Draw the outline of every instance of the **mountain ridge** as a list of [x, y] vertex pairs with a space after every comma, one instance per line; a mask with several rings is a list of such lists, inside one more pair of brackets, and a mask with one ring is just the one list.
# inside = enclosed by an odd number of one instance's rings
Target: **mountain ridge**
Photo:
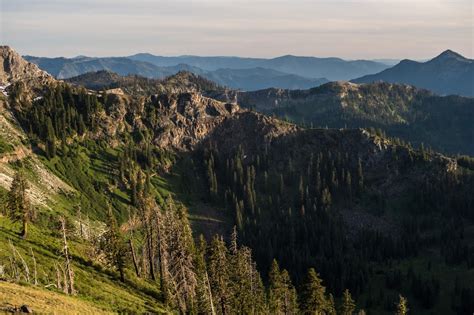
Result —
[[251, 67], [243, 69], [221, 68], [213, 70], [208, 70], [202, 69], [196, 66], [187, 64], [180, 60], [175, 64], [158, 66], [147, 61], [134, 60], [124, 57], [107, 57], [103, 58], [83, 57], [71, 59], [61, 57], [55, 58], [43, 58], [39, 57], [25, 56], [26, 59], [39, 65], [42, 69], [47, 71], [59, 79], [67, 79], [90, 72], [105, 70], [115, 72], [123, 76], [132, 75], [134, 74], [153, 79], [161, 79], [184, 70], [189, 71], [207, 78], [223, 85], [238, 89], [253, 90], [274, 86], [289, 88], [309, 88], [327, 82], [327, 79], [322, 78], [318, 79], [312, 79], [261, 67]]
[[150, 54], [137, 54], [128, 57], [132, 59], [146, 61], [158, 65], [169, 65], [183, 62], [207, 70], [216, 70], [220, 68], [229, 68], [238, 69], [258, 67], [267, 68], [280, 71], [285, 73], [297, 75], [308, 78], [326, 78], [329, 80], [347, 80], [361, 76], [361, 73], [375, 73], [390, 66], [381, 63], [367, 60], [351, 60], [347, 61], [340, 58], [333, 57], [323, 58], [287, 55], [268, 59], [263, 58], [233, 57], [211, 57], [191, 56], [169, 57], [157, 56]]
[[444, 152], [474, 154], [474, 147], [471, 142], [474, 137], [474, 130], [469, 122], [474, 119], [474, 99], [466, 97], [454, 96], [439, 96], [429, 90], [417, 88], [409, 85], [392, 83], [378, 82], [366, 84], [358, 84], [340, 81], [327, 83], [319, 87], [305, 90], [265, 89], [260, 91], [246, 92], [229, 91], [215, 98], [230, 101], [237, 99], [237, 103], [246, 108], [251, 108], [266, 114], [282, 118], [286, 117], [295, 122], [322, 127], [327, 126], [334, 128], [354, 127], [367, 128], [380, 128], [390, 135], [412, 142], [416, 145], [424, 143]]
[[378, 81], [385, 81], [391, 83], [404, 83], [431, 90], [441, 95], [452, 94], [456, 94], [464, 96], [474, 97], [474, 61], [463, 56], [451, 50], [446, 50], [437, 56], [426, 62], [419, 62], [405, 59], [396, 65], [392, 67], [375, 74], [364, 76], [351, 81], [358, 83], [368, 83]]

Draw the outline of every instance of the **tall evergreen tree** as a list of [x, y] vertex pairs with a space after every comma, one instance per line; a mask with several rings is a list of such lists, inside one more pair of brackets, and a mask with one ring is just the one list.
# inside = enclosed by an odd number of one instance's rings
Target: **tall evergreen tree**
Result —
[[21, 237], [26, 238], [28, 233], [28, 224], [31, 219], [32, 215], [32, 210], [29, 198], [28, 197], [26, 191], [29, 187], [28, 188], [28, 183], [22, 171], [18, 171], [15, 175], [12, 182], [7, 198], [7, 202], [6, 206], [9, 217], [14, 221], [22, 221]]
[[260, 314], [265, 311], [265, 291], [260, 276], [252, 259], [251, 250], [247, 247], [243, 247], [239, 248], [237, 244], [237, 232], [235, 226], [231, 238], [229, 253], [230, 252], [229, 258], [230, 266], [229, 264], [231, 290], [232, 294], [232, 308], [236, 314]]
[[214, 304], [216, 308], [216, 312], [219, 314], [232, 314], [233, 312], [231, 308], [231, 290], [230, 286], [228, 252], [225, 243], [222, 238], [216, 235], [212, 240], [209, 252], [209, 260], [208, 265], [210, 281], [214, 300]]
[[198, 314], [209, 314], [214, 315], [216, 314], [213, 302], [211, 289], [208, 271], [207, 273], [206, 254], [207, 245], [202, 233], [199, 238], [199, 241], [196, 247], [195, 256], [195, 266], [197, 283], [196, 292], [196, 297], [197, 301], [196, 310]]
[[102, 248], [106, 258], [110, 265], [117, 269], [120, 275], [120, 279], [123, 283], [125, 281], [124, 268], [125, 270], [127, 248], [125, 240], [120, 230], [115, 216], [113, 212], [111, 207], [109, 205], [107, 216], [107, 230], [104, 235], [103, 240]]
[[343, 294], [343, 297], [341, 309], [341, 314], [344, 315], [352, 315], [355, 309], [355, 304], [348, 289], [346, 289]]
[[314, 268], [310, 268], [308, 271], [307, 281], [304, 287], [304, 290], [302, 296], [302, 314], [323, 314], [327, 311], [328, 307], [328, 302], [325, 295], [327, 289], [322, 285], [322, 281], [317, 273]]
[[276, 260], [273, 260], [269, 275], [268, 301], [269, 305], [269, 310], [271, 314], [298, 314], [298, 305], [297, 300], [296, 291], [294, 287], [291, 282], [288, 272], [285, 270], [280, 271], [280, 269]]
[[56, 154], [56, 146], [55, 142], [56, 138], [54, 129], [52, 121], [50, 117], [48, 117], [46, 123], [46, 154], [48, 158], [49, 159], [53, 158]]
[[329, 295], [326, 313], [328, 314], [326, 315], [337, 315], [337, 311], [336, 310], [334, 298], [331, 292]]
[[155, 214], [156, 218], [151, 221], [160, 221], [157, 227], [152, 230], [158, 230], [150, 235], [156, 235], [158, 239], [152, 247], [153, 252], [157, 246], [160, 265], [160, 277], [162, 280], [162, 287], [168, 303], [177, 308], [183, 313], [191, 313], [195, 311], [196, 307], [196, 292], [197, 280], [194, 263], [195, 253], [194, 243], [191, 232], [186, 210], [183, 206], [176, 206], [170, 195], [166, 201], [166, 208], [163, 215]]

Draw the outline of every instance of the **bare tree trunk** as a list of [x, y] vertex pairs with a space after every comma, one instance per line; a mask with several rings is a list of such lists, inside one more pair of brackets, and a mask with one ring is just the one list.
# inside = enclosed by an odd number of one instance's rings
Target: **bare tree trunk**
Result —
[[142, 273], [144, 277], [147, 277], [149, 273], [148, 270], [149, 269], [147, 265], [147, 255], [146, 250], [147, 252], [147, 246], [144, 244], [141, 248], [141, 259]]
[[119, 268], [120, 280], [123, 284], [125, 281], [125, 277], [123, 268]]
[[63, 292], [66, 294], [68, 294], [69, 290], [69, 287], [67, 278], [65, 269], [61, 266], [60, 266], [61, 268], [63, 280]]
[[28, 231], [28, 221], [27, 214], [25, 214], [23, 220], [23, 224], [21, 237], [24, 239], [28, 238], [27, 237]]
[[37, 265], [34, 253], [31, 247], [30, 246], [30, 251], [32, 256], [34, 271], [34, 285], [36, 286], [38, 284], [37, 277]]
[[16, 267], [16, 262], [15, 262], [13, 257], [9, 257], [11, 269], [11, 277], [16, 279], [17, 282], [18, 280], [19, 282], [20, 278], [17, 266]]
[[152, 280], [156, 280], [154, 269], [154, 263], [152, 247], [151, 243], [152, 241], [150, 236], [147, 236], [147, 250], [148, 258], [149, 262], [150, 274]]
[[58, 266], [56, 263], [55, 267], [56, 269], [56, 286], [59, 291], [62, 288], [61, 283], [60, 271]]
[[10, 239], [9, 243], [12, 249], [14, 256], [14, 257], [18, 256], [24, 268], [26, 282], [30, 282], [29, 274], [30, 276], [29, 268], [26, 262], [11, 241]]
[[166, 267], [165, 264], [163, 257], [163, 246], [162, 241], [163, 243], [162, 231], [160, 227], [160, 222], [158, 222], [158, 212], [157, 214], [157, 218], [156, 222], [157, 228], [157, 234], [158, 252], [158, 256], [160, 271], [160, 287], [162, 290], [164, 286], [165, 276], [164, 272]]
[[210, 304], [211, 310], [211, 315], [215, 315], [216, 314], [214, 308], [212, 293], [209, 279], [208, 274], [206, 269], [205, 273], [207, 285], [207, 289], [209, 297]]
[[153, 235], [151, 226], [150, 225], [147, 221], [145, 226], [147, 231], [147, 250], [148, 258], [149, 262], [150, 274], [152, 280], [156, 280], [154, 268], [153, 250], [152, 239]]
[[66, 236], [66, 231], [65, 220], [66, 219], [62, 218], [60, 219], [61, 223], [61, 228], [63, 236], [63, 246], [64, 244], [63, 250], [65, 258], [65, 271], [67, 275], [68, 285], [67, 283], [68, 290], [68, 294], [74, 295], [75, 294], [74, 283], [74, 273], [72, 269], [71, 261], [70, 260], [69, 253]]
[[140, 277], [140, 274], [138, 266], [135, 252], [133, 244], [132, 238], [129, 239], [129, 244], [132, 256], [132, 259], [135, 270], [137, 277]]
[[83, 228], [82, 213], [80, 204], [77, 208], [77, 214], [76, 214], [78, 218], [79, 222], [80, 231], [80, 235], [81, 239], [84, 238], [84, 232]]

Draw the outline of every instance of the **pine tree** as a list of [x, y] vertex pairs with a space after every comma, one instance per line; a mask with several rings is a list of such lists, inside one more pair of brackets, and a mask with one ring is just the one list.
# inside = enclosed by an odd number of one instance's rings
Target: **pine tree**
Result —
[[32, 210], [29, 198], [28, 197], [26, 191], [28, 188], [28, 183], [25, 177], [21, 171], [18, 171], [15, 175], [11, 184], [10, 190], [7, 197], [7, 203], [6, 207], [10, 218], [14, 221], [22, 221], [22, 228], [21, 235], [23, 238], [27, 238], [28, 230], [28, 224], [31, 219], [32, 215]]
[[49, 159], [54, 158], [56, 154], [55, 133], [52, 121], [50, 117], [47, 118], [46, 127], [46, 154], [48, 158]]
[[282, 283], [284, 288], [283, 303], [283, 313], [286, 314], [298, 314], [298, 309], [297, 294], [296, 289], [293, 285], [290, 278], [289, 274], [287, 270], [283, 269], [281, 275]]
[[[156, 280], [155, 270], [156, 266], [155, 253], [158, 252], [158, 256], [162, 254], [165, 246], [165, 240], [159, 232], [159, 228], [163, 223], [160, 214], [160, 210], [157, 206], [153, 197], [144, 193], [144, 190], [139, 193], [136, 192], [136, 201], [135, 201], [140, 219], [142, 223], [144, 232], [144, 258], [146, 255], [146, 262], [145, 266], [151, 279]], [[160, 279], [162, 288], [165, 278], [162, 274]], [[157, 244], [163, 247], [157, 249]], [[160, 265], [164, 262], [160, 261]], [[161, 272], [164, 268], [160, 268]], [[164, 289], [163, 292], [167, 293]]]
[[231, 301], [233, 312], [240, 314], [260, 314], [265, 311], [265, 291], [260, 276], [252, 259], [251, 250], [247, 247], [243, 247], [239, 248], [237, 244], [237, 232], [235, 226], [232, 234], [229, 251], [230, 252], [229, 259], [230, 283], [232, 295]]
[[296, 292], [294, 287], [291, 282], [288, 272], [285, 270], [280, 271], [280, 269], [276, 260], [273, 260], [269, 275], [268, 301], [269, 305], [269, 310], [271, 314], [298, 314], [298, 308]]
[[79, 115], [79, 120], [77, 126], [77, 133], [81, 136], [85, 133], [86, 129], [86, 124], [85, 126], [84, 120], [82, 114]]
[[170, 196], [167, 200], [167, 208], [165, 214], [165, 222], [163, 235], [166, 240], [166, 248], [165, 253], [167, 257], [167, 261], [165, 273], [167, 281], [166, 288], [168, 291], [168, 296], [173, 304], [177, 306], [182, 313], [194, 312], [196, 306], [195, 303], [197, 280], [193, 263], [195, 250], [190, 225], [187, 216], [187, 210], [181, 205], [176, 207]]
[[355, 309], [355, 304], [348, 289], [346, 289], [343, 294], [343, 299], [341, 309], [341, 314], [344, 315], [352, 315]]
[[322, 280], [320, 279], [319, 275], [314, 268], [310, 268], [308, 271], [307, 281], [304, 287], [302, 298], [302, 314], [324, 314], [328, 308], [328, 302], [325, 295], [326, 289], [322, 284]]
[[328, 314], [326, 315], [337, 315], [334, 298], [331, 292], [329, 295], [326, 313]]
[[407, 314], [409, 310], [408, 307], [407, 299], [401, 295], [399, 295], [399, 301], [397, 306], [396, 315], [403, 315]]
[[211, 283], [212, 293], [214, 300], [214, 304], [216, 308], [216, 312], [220, 314], [232, 314], [231, 303], [231, 290], [230, 286], [228, 252], [222, 237], [216, 235], [213, 239], [210, 246], [208, 266], [210, 282]]
[[117, 269], [120, 275], [120, 279], [123, 283], [125, 280], [124, 271], [126, 262], [126, 258], [127, 248], [125, 240], [120, 230], [116, 219], [111, 207], [109, 205], [107, 216], [107, 230], [104, 235], [102, 247], [106, 258], [110, 265]]
[[180, 266], [177, 271], [178, 281], [182, 283], [180, 291], [186, 301], [187, 306], [187, 310], [193, 309], [195, 301], [196, 278], [195, 269], [193, 263], [194, 254], [195, 250], [195, 246], [190, 223], [189, 223], [187, 210], [183, 205], [179, 205], [177, 211], [177, 225], [178, 229], [176, 253], [175, 254], [178, 259], [176, 261]]
[[66, 156], [67, 152], [67, 142], [65, 132], [63, 132], [61, 138], [61, 152], [63, 157]]
[[202, 233], [199, 238], [199, 241], [196, 247], [195, 260], [194, 264], [195, 266], [197, 283], [196, 292], [197, 314], [209, 314], [214, 315], [216, 314], [214, 306], [208, 272], [207, 273], [206, 257], [206, 253], [207, 245]]
[[281, 292], [283, 290], [281, 280], [280, 269], [278, 264], [275, 258], [272, 263], [271, 268], [269, 274], [269, 285], [268, 292], [269, 309], [272, 314], [276, 314], [280, 310], [282, 309]]

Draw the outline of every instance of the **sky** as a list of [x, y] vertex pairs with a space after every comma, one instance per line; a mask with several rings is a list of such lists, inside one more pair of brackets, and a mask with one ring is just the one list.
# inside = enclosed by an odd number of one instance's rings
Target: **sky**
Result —
[[412, 59], [429, 59], [447, 49], [451, 49], [469, 58], [473, 57], [473, 43], [474, 13], [473, 0], [239, 0], [0, 0], [0, 44], [9, 45], [23, 55], [50, 56], [124, 56], [146, 51], [158, 55], [184, 55], [274, 57], [289, 54], [296, 55], [326, 57], [341, 57], [347, 59], [407, 58]]

